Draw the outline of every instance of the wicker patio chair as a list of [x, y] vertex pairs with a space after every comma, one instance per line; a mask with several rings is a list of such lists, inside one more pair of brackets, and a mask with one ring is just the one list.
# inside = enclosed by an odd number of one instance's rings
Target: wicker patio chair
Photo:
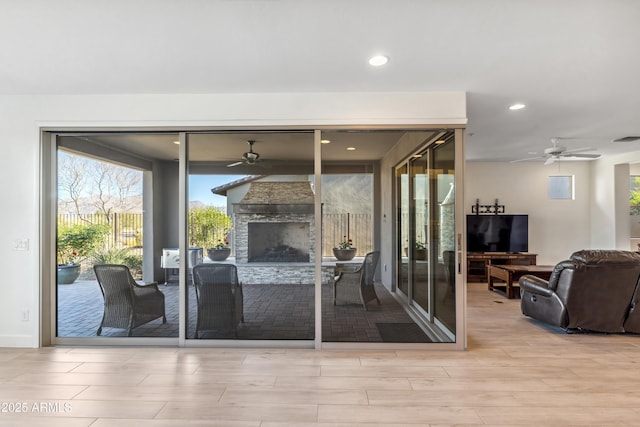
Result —
[[215, 331], [217, 337], [223, 337], [230, 334], [237, 338], [237, 330], [239, 323], [244, 321], [243, 312], [243, 297], [242, 286], [238, 279], [236, 266], [232, 264], [216, 263], [204, 263], [195, 266], [192, 271], [197, 301], [197, 316], [195, 337], [199, 339], [201, 331]]
[[103, 327], [109, 327], [126, 329], [130, 337], [134, 328], [161, 317], [166, 324], [165, 303], [164, 294], [159, 290], [156, 282], [140, 286], [133, 278], [128, 267], [124, 265], [112, 264], [104, 264], [93, 266], [94, 271], [104, 298], [104, 313], [100, 326], [97, 331], [97, 335], [101, 335]]
[[374, 284], [374, 275], [379, 261], [380, 253], [378, 250], [367, 254], [362, 264], [354, 269], [350, 269], [343, 266], [338, 269], [338, 275], [334, 280], [333, 299], [334, 305], [336, 305], [336, 299], [346, 302], [362, 304], [365, 310], [367, 310], [367, 303], [375, 299], [380, 306], [379, 299], [375, 291]]

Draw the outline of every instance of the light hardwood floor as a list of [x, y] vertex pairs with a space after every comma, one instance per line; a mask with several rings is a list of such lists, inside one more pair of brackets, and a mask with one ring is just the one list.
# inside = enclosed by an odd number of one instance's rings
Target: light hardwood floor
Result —
[[510, 300], [486, 290], [486, 284], [471, 283], [468, 294], [469, 350], [464, 352], [444, 351], [348, 351], [150, 348], [76, 348], [0, 349], [0, 410], [0, 424], [4, 426], [24, 425], [33, 426], [255, 426], [266, 427], [345, 426], [550, 425], [640, 425], [640, 337], [608, 335], [568, 335], [525, 318], [519, 312], [519, 300]]

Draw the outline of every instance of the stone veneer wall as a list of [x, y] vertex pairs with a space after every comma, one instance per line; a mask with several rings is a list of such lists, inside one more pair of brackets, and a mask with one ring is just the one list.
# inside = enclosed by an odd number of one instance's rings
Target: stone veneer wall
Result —
[[[303, 263], [276, 264], [270, 263], [249, 263], [237, 265], [239, 282], [246, 284], [314, 284], [314, 265]], [[333, 283], [335, 277], [334, 275], [334, 266], [323, 266], [321, 283], [324, 285]]]

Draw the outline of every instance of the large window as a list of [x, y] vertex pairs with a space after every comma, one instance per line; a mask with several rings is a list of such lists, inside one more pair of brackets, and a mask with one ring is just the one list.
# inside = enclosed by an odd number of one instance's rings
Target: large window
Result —
[[[51, 271], [56, 268], [51, 300], [54, 343], [149, 344], [207, 346], [233, 345], [239, 341], [265, 341], [272, 345], [310, 347], [330, 343], [428, 343], [452, 340], [433, 330], [444, 327], [455, 333], [455, 284], [446, 278], [452, 211], [445, 206], [454, 177], [448, 132], [391, 130], [253, 130], [174, 132], [56, 134], [54, 160], [57, 199], [52, 217], [55, 253], [51, 257]], [[395, 192], [383, 183], [380, 165], [404, 146], [422, 150], [397, 168]], [[389, 236], [397, 234], [397, 248], [388, 248]], [[443, 144], [435, 150], [435, 135], [443, 135]], [[393, 229], [396, 208], [398, 230]]]

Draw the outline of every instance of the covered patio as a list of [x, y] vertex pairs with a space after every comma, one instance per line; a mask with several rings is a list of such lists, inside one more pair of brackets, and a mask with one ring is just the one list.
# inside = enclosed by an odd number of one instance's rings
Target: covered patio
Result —
[[[312, 284], [243, 284], [245, 321], [238, 330], [238, 340], [314, 340], [314, 289]], [[375, 288], [380, 300], [379, 307], [374, 301], [368, 305], [369, 310], [365, 311], [360, 304], [333, 304], [332, 284], [324, 284], [322, 288], [323, 341], [336, 342], [431, 342], [430, 338], [424, 334], [416, 333], [416, 327], [406, 328], [407, 324], [414, 324], [413, 320], [384, 286], [377, 284]], [[59, 337], [95, 337], [103, 314], [103, 300], [98, 283], [94, 280], [79, 280], [71, 285], [58, 285], [58, 316], [57, 333]], [[178, 337], [179, 329], [178, 301], [180, 287], [175, 283], [158, 285], [165, 296], [165, 304], [167, 321], [164, 325], [161, 319], [154, 320], [133, 330], [133, 337]], [[188, 287], [188, 338], [194, 337], [197, 304], [193, 286]], [[127, 337], [127, 330], [104, 328], [101, 337]], [[380, 332], [381, 325], [397, 324], [399, 332], [388, 334], [383, 337]]]

